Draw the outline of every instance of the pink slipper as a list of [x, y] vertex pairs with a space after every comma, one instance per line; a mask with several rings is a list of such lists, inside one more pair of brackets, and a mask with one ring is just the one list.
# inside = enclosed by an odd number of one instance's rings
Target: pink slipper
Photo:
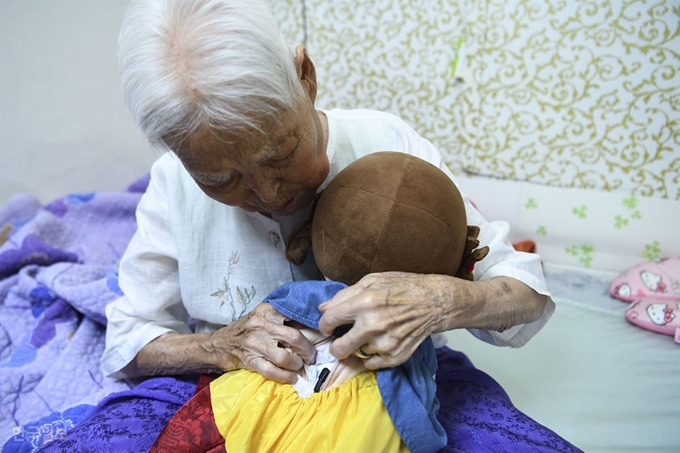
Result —
[[612, 296], [618, 299], [629, 302], [643, 298], [652, 297], [670, 302], [675, 301], [680, 302], [680, 257], [672, 257], [643, 263], [635, 266], [615, 278], [610, 285], [610, 292]]
[[668, 335], [673, 336], [676, 342], [680, 344], [680, 301], [672, 301], [656, 298], [646, 298], [633, 302], [626, 312], [626, 319], [633, 324], [644, 329]]

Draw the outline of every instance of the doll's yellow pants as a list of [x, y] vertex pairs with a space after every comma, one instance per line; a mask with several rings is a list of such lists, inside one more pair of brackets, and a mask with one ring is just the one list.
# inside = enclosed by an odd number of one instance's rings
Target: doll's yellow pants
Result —
[[291, 385], [276, 383], [246, 369], [227, 373], [211, 383], [211, 399], [216, 424], [225, 441], [227, 453], [249, 452], [295, 453], [356, 452], [408, 452], [406, 445], [402, 442], [386, 410], [381, 397], [374, 372], [361, 373], [337, 387], [314, 394], [308, 398], [301, 398]]

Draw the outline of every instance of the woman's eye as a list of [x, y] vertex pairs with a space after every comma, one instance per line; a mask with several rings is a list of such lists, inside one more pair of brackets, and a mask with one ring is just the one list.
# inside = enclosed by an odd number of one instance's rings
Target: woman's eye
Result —
[[198, 181], [203, 186], [208, 187], [214, 189], [227, 190], [234, 186], [239, 179], [240, 175], [234, 175], [227, 180], [223, 182], [219, 181]]
[[288, 164], [292, 160], [294, 152], [294, 150], [292, 151], [286, 155], [281, 157], [269, 159], [267, 162], [267, 164], [273, 167], [278, 168], [282, 167]]
[[229, 190], [233, 188], [237, 183], [240, 178], [240, 174], [237, 174], [232, 177], [227, 181], [217, 186], [220, 190]]

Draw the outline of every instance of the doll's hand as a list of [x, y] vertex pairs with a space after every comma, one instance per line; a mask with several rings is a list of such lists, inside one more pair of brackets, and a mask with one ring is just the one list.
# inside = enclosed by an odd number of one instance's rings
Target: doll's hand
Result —
[[267, 378], [286, 383], [293, 383], [298, 379], [296, 371], [303, 367], [304, 363], [314, 363], [316, 351], [312, 343], [297, 329], [284, 325], [286, 318], [267, 303], [262, 303], [246, 316], [213, 333], [212, 343], [217, 350], [227, 350], [239, 359], [238, 368], [244, 368], [257, 372]]
[[331, 334], [336, 327], [348, 324], [354, 324], [349, 331], [333, 342], [330, 351], [334, 356], [340, 359], [346, 358], [359, 348], [366, 354], [374, 354], [365, 360], [364, 365], [370, 369], [378, 369], [400, 365], [408, 360], [425, 338], [432, 333], [440, 330], [441, 319], [444, 312], [441, 306], [442, 299], [437, 276], [397, 272], [368, 274], [356, 284], [337, 293], [335, 297], [319, 307], [323, 314], [319, 326], [322, 333]]

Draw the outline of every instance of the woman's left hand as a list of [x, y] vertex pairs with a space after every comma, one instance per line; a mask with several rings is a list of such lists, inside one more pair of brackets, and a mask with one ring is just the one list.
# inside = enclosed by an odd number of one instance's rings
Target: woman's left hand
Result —
[[333, 330], [342, 325], [353, 324], [352, 328], [345, 334], [334, 341], [329, 351], [340, 360], [346, 358], [359, 348], [365, 353], [372, 356], [363, 362], [368, 369], [377, 369], [396, 366], [408, 360], [425, 338], [432, 333], [441, 330], [442, 317], [446, 311], [442, 305], [442, 288], [438, 276], [397, 272], [386, 272], [367, 275], [356, 284], [337, 293], [334, 298], [319, 307], [323, 314], [319, 324], [320, 330], [325, 334], [332, 334]]

